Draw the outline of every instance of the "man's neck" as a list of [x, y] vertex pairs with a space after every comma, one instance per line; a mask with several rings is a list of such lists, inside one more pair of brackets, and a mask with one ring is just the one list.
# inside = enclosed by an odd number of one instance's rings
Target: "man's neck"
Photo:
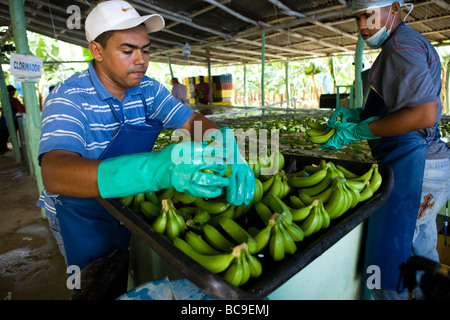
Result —
[[97, 65], [99, 64], [94, 64], [94, 69], [100, 81], [108, 92], [115, 96], [119, 101], [123, 101], [125, 95], [127, 91], [127, 89], [122, 87], [119, 87], [102, 69], [102, 68]]

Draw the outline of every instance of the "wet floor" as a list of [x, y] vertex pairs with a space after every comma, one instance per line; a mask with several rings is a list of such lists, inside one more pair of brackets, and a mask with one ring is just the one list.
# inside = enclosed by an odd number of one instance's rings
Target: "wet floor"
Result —
[[48, 222], [42, 215], [40, 208], [36, 207], [38, 196], [38, 190], [36, 182], [33, 176], [29, 174], [28, 165], [24, 163], [17, 163], [12, 152], [8, 152], [7, 154], [0, 156], [0, 279], [0, 300], [65, 300], [71, 298], [66, 285], [67, 276], [65, 263], [48, 226]]

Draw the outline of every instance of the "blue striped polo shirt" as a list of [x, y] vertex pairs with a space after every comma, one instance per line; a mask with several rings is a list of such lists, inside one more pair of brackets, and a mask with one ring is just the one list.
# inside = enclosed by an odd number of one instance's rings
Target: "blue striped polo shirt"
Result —
[[[120, 124], [110, 109], [109, 100], [119, 115], [123, 115], [124, 123], [146, 126], [146, 119], [155, 119], [161, 121], [164, 129], [176, 129], [181, 127], [192, 114], [193, 110], [180, 103], [161, 83], [145, 75], [138, 87], [129, 88], [122, 102], [108, 92], [99, 79], [94, 69], [94, 60], [89, 63], [89, 69], [72, 76], [53, 89], [45, 101], [42, 114], [42, 130], [39, 148], [39, 163], [42, 154], [55, 149], [62, 149], [78, 153], [84, 158], [93, 159], [98, 159], [116, 133]], [[54, 202], [57, 195], [48, 193], [44, 188], [37, 205], [45, 208], [46, 215], [51, 217], [56, 214]], [[147, 108], [144, 109], [143, 99]]]

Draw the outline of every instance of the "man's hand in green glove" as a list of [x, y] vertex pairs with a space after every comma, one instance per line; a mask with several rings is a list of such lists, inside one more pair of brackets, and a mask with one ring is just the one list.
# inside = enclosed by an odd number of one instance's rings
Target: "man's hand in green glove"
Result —
[[[248, 205], [254, 196], [255, 186], [255, 176], [253, 171], [242, 156], [239, 149], [233, 133], [229, 127], [223, 127], [208, 134], [208, 137], [216, 141], [219, 145], [223, 146], [224, 152], [221, 156], [230, 167], [233, 172], [227, 177], [229, 180], [229, 184], [227, 187], [227, 193], [226, 197], [228, 202], [237, 206], [243, 204]], [[221, 157], [217, 153], [216, 156]]]
[[336, 133], [325, 143], [320, 146], [319, 149], [329, 149], [334, 150], [339, 149], [356, 141], [367, 139], [376, 139], [380, 138], [372, 134], [369, 128], [369, 123], [380, 118], [378, 117], [371, 117], [359, 123], [355, 123], [349, 122], [344, 123], [336, 122]]
[[[340, 106], [335, 109], [335, 110], [328, 121], [327, 122], [327, 126], [331, 128], [337, 128], [337, 124], [341, 122], [344, 123], [350, 122], [353, 123], [359, 123], [360, 119], [361, 108], [353, 109], [348, 108]], [[340, 120], [336, 119], [340, 116]]]
[[[172, 144], [157, 152], [140, 153], [122, 156], [104, 160], [99, 164], [97, 176], [100, 195], [104, 198], [113, 198], [166, 189], [173, 187], [180, 192], [184, 192], [193, 197], [213, 198], [221, 195], [223, 188], [229, 186], [229, 180], [223, 177], [228, 167], [221, 158], [212, 158], [205, 156], [222, 152], [221, 148], [209, 146], [205, 143], [196, 143], [191, 141]], [[205, 173], [202, 169], [209, 169], [217, 174]]]

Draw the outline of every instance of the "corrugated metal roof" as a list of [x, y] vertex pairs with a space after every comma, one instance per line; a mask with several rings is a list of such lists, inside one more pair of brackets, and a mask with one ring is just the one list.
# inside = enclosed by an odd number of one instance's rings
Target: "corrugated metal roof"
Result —
[[[205, 65], [208, 49], [210, 53], [211, 64], [257, 63], [261, 61], [261, 34], [265, 32], [265, 59], [270, 60], [284, 60], [288, 61], [311, 57], [317, 57], [340, 53], [353, 53], [356, 47], [357, 35], [356, 25], [349, 9], [351, 1], [341, 0], [318, 0], [310, 1], [288, 0], [134, 0], [129, 2], [142, 14], [159, 13], [166, 19], [166, 26], [164, 30], [150, 35], [152, 43], [151, 60], [158, 62], [167, 62], [167, 53], [170, 52], [172, 64]], [[80, 0], [24, 0], [28, 30], [85, 47], [87, 47], [84, 31], [84, 21], [91, 5], [95, 5], [96, 1]], [[450, 0], [434, 0], [432, 1], [411, 1], [414, 5], [414, 9], [407, 19], [407, 23], [438, 45], [450, 39]], [[73, 5], [80, 9], [82, 19], [80, 28], [70, 29], [66, 23], [72, 12], [67, 9]], [[0, 0], [0, 25], [9, 25], [10, 20], [7, 0]], [[183, 55], [183, 48], [186, 42], [191, 46], [191, 54], [188, 58]]]

